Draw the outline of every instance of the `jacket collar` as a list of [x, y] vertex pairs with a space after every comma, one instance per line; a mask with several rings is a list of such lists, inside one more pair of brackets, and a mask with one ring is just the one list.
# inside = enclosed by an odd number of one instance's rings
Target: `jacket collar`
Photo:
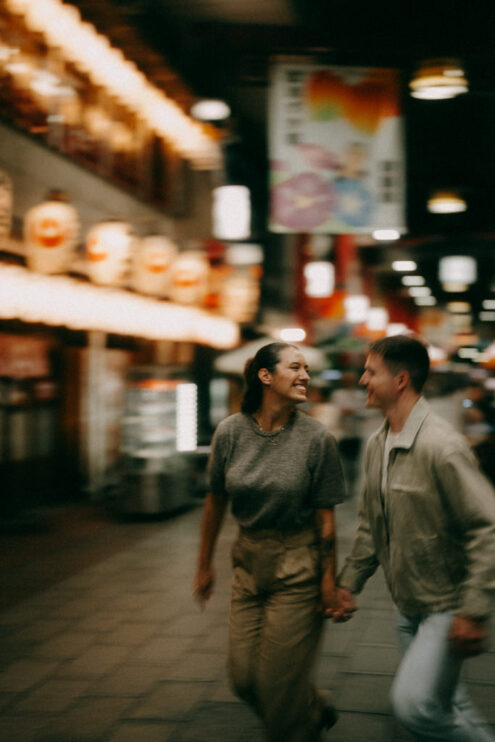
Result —
[[[430, 407], [425, 398], [421, 396], [412, 409], [408, 417], [404, 426], [397, 436], [394, 443], [394, 448], [410, 449], [412, 446], [425, 418], [430, 411]], [[385, 439], [389, 429], [389, 425], [387, 420], [385, 420], [380, 430], [381, 436]]]

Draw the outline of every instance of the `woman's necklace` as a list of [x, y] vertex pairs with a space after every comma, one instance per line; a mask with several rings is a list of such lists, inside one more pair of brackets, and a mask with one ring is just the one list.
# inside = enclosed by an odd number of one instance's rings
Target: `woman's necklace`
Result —
[[277, 434], [285, 430], [289, 423], [292, 418], [292, 415], [290, 416], [288, 421], [283, 425], [272, 430], [268, 431], [263, 428], [261, 424], [253, 414], [251, 417], [259, 431], [263, 433], [268, 435], [270, 441], [275, 442], [277, 437], [273, 434]]

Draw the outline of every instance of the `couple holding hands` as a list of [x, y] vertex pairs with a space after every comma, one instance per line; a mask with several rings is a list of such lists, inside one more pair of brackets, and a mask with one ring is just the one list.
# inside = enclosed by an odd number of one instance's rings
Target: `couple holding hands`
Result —
[[342, 571], [337, 576], [335, 506], [344, 500], [345, 487], [336, 441], [323, 425], [296, 408], [307, 399], [309, 375], [303, 352], [296, 346], [277, 342], [265, 346], [246, 365], [242, 411], [223, 420], [215, 432], [209, 464], [210, 491], [205, 500], [194, 594], [203, 605], [210, 597], [214, 586], [213, 557], [217, 538], [229, 504], [240, 530], [232, 549], [233, 582], [229, 624], [229, 674], [234, 692], [249, 704], [263, 722], [269, 742], [316, 742], [338, 719], [328, 693], [313, 687], [311, 678], [325, 617], [339, 623], [351, 618], [356, 609], [355, 597], [380, 565], [397, 609], [397, 624], [402, 660], [391, 690], [395, 714], [417, 739], [463, 742], [495, 742], [495, 737], [471, 704], [459, 679], [463, 659], [485, 649], [489, 613], [495, 586], [495, 495], [464, 439], [431, 411], [421, 392], [429, 371], [428, 350], [420, 341], [408, 336], [395, 336], [377, 341], [370, 347], [360, 384], [367, 389], [367, 406], [380, 408], [386, 420], [368, 442], [365, 459], [365, 479], [355, 540]]

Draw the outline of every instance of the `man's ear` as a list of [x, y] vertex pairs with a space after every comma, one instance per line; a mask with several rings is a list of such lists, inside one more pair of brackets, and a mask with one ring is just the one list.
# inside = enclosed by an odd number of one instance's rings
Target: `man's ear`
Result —
[[269, 371], [265, 368], [261, 368], [258, 372], [258, 377], [263, 385], [270, 385], [271, 377], [271, 375]]
[[396, 375], [398, 385], [398, 389], [401, 390], [405, 389], [409, 384], [410, 380], [410, 376], [409, 371], [408, 371], [404, 369]]

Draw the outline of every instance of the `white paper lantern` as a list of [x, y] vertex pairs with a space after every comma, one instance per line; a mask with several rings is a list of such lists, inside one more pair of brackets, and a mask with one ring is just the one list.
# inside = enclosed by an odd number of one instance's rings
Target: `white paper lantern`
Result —
[[79, 217], [75, 208], [64, 201], [49, 200], [30, 209], [26, 214], [24, 220], [24, 235], [27, 265], [32, 270], [45, 274], [64, 273], [70, 269], [79, 237], [80, 229]]
[[124, 284], [129, 267], [129, 263], [134, 239], [132, 234], [131, 227], [128, 223], [117, 221], [108, 221], [96, 225], [89, 230], [86, 239], [86, 258], [88, 274], [92, 282], [102, 285], [117, 286]]
[[177, 255], [177, 246], [169, 238], [162, 236], [155, 235], [142, 238], [137, 245], [134, 253], [132, 283], [133, 288], [141, 293], [162, 298], [168, 295], [171, 271], [171, 267]]
[[169, 296], [171, 300], [180, 304], [188, 304], [197, 305], [202, 303], [208, 291], [209, 264], [203, 252], [191, 250], [178, 255], [171, 267], [170, 273]]
[[228, 240], [239, 240], [246, 239], [250, 236], [251, 218], [250, 192], [247, 186], [229, 185], [216, 188], [213, 192], [213, 233], [216, 238]]
[[359, 324], [366, 321], [370, 304], [369, 298], [365, 295], [351, 295], [344, 298], [345, 315], [346, 321], [352, 324]]
[[221, 285], [219, 301], [220, 311], [234, 321], [243, 323], [250, 322], [255, 318], [259, 307], [260, 291], [259, 281], [248, 271], [241, 270], [235, 272], [224, 280]]
[[335, 283], [335, 270], [333, 264], [328, 261], [309, 261], [304, 267], [304, 277], [305, 281], [304, 292], [308, 297], [317, 298], [322, 298], [329, 297], [333, 294]]
[[439, 262], [439, 279], [446, 291], [462, 291], [466, 289], [468, 285], [475, 283], [477, 278], [477, 265], [475, 259], [470, 256], [456, 255], [441, 258]]

